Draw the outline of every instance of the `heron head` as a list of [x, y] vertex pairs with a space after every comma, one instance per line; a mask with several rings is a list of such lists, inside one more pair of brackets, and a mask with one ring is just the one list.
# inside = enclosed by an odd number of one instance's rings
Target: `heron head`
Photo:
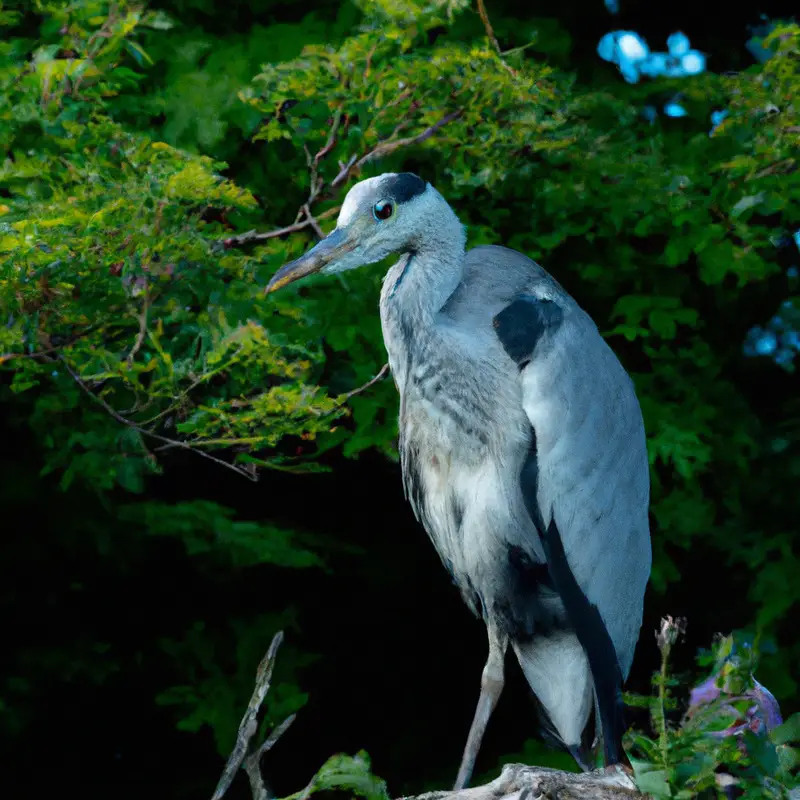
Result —
[[422, 229], [428, 224], [427, 216], [431, 206], [440, 197], [430, 185], [412, 173], [386, 173], [360, 182], [350, 189], [341, 208], [335, 229], [301, 257], [279, 269], [267, 286], [267, 291], [273, 291], [312, 273], [331, 274], [378, 262], [393, 253], [412, 252]]

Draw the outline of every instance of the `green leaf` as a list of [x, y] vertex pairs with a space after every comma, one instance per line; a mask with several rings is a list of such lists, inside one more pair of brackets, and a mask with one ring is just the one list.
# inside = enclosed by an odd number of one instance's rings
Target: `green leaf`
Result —
[[779, 726], [773, 729], [770, 736], [771, 740], [777, 745], [784, 745], [794, 743], [800, 743], [800, 711], [792, 715]]
[[[342, 754], [331, 757], [320, 769], [311, 781], [310, 792], [337, 790], [346, 790], [369, 800], [388, 800], [388, 794], [385, 782], [371, 773], [369, 758], [365, 752], [361, 751], [353, 757]], [[300, 797], [300, 793], [291, 797]]]
[[145, 63], [153, 65], [153, 61], [144, 49], [137, 43], [131, 40], [125, 40], [125, 48], [132, 54], [138, 63], [143, 64]]
[[667, 771], [663, 769], [658, 768], [651, 763], [630, 758], [630, 761], [634, 771], [634, 777], [636, 785], [642, 793], [650, 795], [657, 798], [668, 798], [673, 797], [669, 784]]

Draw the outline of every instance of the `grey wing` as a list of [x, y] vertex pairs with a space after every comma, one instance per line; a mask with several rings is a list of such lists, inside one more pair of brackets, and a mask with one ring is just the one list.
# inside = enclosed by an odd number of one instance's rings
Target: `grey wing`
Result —
[[538, 296], [560, 299], [561, 305], [575, 305], [573, 301], [556, 280], [540, 266], [519, 252], [501, 246], [483, 245], [472, 249], [466, 254], [464, 276], [461, 284], [441, 311], [448, 317], [459, 320], [467, 327], [481, 328], [490, 320], [523, 292], [535, 290]]
[[649, 469], [641, 410], [629, 377], [588, 316], [560, 289], [548, 297], [536, 289], [518, 296], [494, 318], [494, 327], [504, 349], [518, 365], [523, 407], [531, 425], [533, 445], [521, 475], [522, 491], [541, 537], [555, 528], [572, 576], [589, 604], [597, 608], [615, 649], [621, 673], [627, 678], [641, 624], [644, 591], [650, 574], [651, 552], [648, 517]]

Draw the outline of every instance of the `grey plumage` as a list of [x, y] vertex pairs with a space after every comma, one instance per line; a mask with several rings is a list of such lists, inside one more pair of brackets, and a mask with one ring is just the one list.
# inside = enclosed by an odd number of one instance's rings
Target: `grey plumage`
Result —
[[[386, 174], [357, 184], [346, 197], [335, 232], [302, 258], [278, 271], [270, 287], [274, 289], [312, 271], [334, 272], [378, 261], [394, 251], [402, 255], [385, 277], [380, 300], [380, 316], [390, 366], [400, 393], [399, 445], [406, 496], [470, 608], [487, 623], [490, 650], [482, 681], [481, 695], [456, 786], [467, 783], [486, 724], [502, 689], [504, 653], [510, 644], [542, 709], [547, 728], [583, 763], [591, 709], [609, 761], [620, 759], [620, 685], [629, 672], [641, 623], [643, 597], [650, 570], [651, 554], [648, 520], [649, 473], [642, 416], [631, 380], [586, 313], [543, 268], [518, 252], [488, 245], [465, 251], [464, 228], [441, 194], [413, 174]], [[379, 202], [382, 217], [387, 202], [393, 205], [385, 221], [374, 210]]]

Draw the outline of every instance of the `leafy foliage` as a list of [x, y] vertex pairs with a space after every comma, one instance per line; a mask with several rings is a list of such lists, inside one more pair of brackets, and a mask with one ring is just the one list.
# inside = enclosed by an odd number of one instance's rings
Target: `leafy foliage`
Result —
[[[220, 178], [213, 160], [183, 153], [162, 142], [124, 131], [107, 113], [107, 97], [119, 93], [132, 70], [122, 64], [138, 46], [130, 34], [153, 19], [120, 6], [108, 16], [95, 17], [96, 7], [79, 4], [87, 18], [69, 15], [70, 58], [59, 57], [59, 44], [43, 44], [27, 64], [8, 53], [3, 145], [14, 156], [5, 163], [0, 179], [13, 196], [1, 230], [3, 308], [8, 316], [2, 339], [3, 362], [13, 364], [12, 392], [21, 393], [43, 385], [50, 390], [38, 393], [30, 422], [47, 427], [45, 443], [55, 451], [48, 467], [63, 470], [66, 485], [77, 474], [110, 489], [115, 481], [134, 491], [157, 464], [142, 438], [142, 432], [174, 429], [195, 447], [212, 448], [223, 438], [227, 447], [274, 448], [285, 434], [311, 438], [329, 428], [338, 406], [310, 381], [320, 349], [282, 342], [281, 327], [253, 290], [249, 259], [226, 254], [209, 261], [209, 232], [220, 226], [207, 220], [209, 214], [247, 214], [257, 205], [253, 195]], [[95, 423], [104, 413], [81, 398], [81, 387], [129, 415], [127, 429], [116, 420]], [[214, 382], [223, 389], [201, 400], [194, 392]], [[38, 350], [59, 355], [48, 358], [25, 358]], [[52, 25], [68, 12], [53, 9]], [[55, 416], [64, 424], [51, 426]]]
[[[682, 683], [670, 673], [670, 655], [685, 627], [685, 622], [667, 617], [663, 620], [656, 637], [661, 654], [661, 668], [653, 677], [653, 696], [626, 695], [626, 704], [650, 710], [653, 736], [633, 728], [626, 736], [625, 746], [640, 792], [651, 798], [682, 798], [727, 796], [734, 786], [736, 798], [786, 798], [790, 790], [800, 786], [800, 713], [782, 723], [775, 699], [753, 676], [757, 663], [757, 652], [744, 642], [735, 643], [733, 636], [718, 637], [711, 651], [701, 653], [697, 660], [701, 667], [711, 667], [711, 676], [692, 691], [688, 703], [679, 703], [674, 691]], [[340, 753], [327, 761], [303, 790], [284, 799], [293, 800], [321, 791], [347, 791], [372, 800], [388, 797], [385, 782], [373, 775], [366, 752], [352, 757]], [[520, 753], [506, 755], [498, 766], [514, 762], [541, 763], [543, 753], [541, 744], [530, 739]], [[567, 754], [561, 754], [561, 762], [552, 766], [569, 771], [577, 768]], [[494, 778], [498, 768], [474, 781], [480, 785]], [[678, 725], [672, 721], [679, 704], [686, 707]]]
[[362, 751], [353, 756], [339, 754], [332, 757], [322, 766], [305, 789], [284, 799], [293, 800], [322, 791], [344, 791], [367, 800], [387, 800], [389, 796], [385, 782], [372, 773], [368, 755]]
[[743, 726], [744, 730], [735, 734], [729, 730], [738, 721], [747, 717], [753, 704], [751, 694], [757, 686], [753, 674], [756, 664], [755, 651], [743, 649], [744, 657], [734, 656], [734, 637], [719, 638], [710, 654], [699, 658], [701, 664], [712, 667], [712, 682], [723, 690], [709, 701], [689, 708], [677, 726], [670, 721], [678, 705], [674, 690], [681, 683], [670, 674], [670, 655], [679, 633], [678, 626], [670, 619], [664, 621], [658, 639], [662, 657], [661, 669], [653, 677], [654, 696], [648, 698], [629, 696], [627, 702], [650, 709], [654, 738], [638, 731], [629, 731], [627, 746], [640, 791], [656, 798], [691, 798], [736, 787], [736, 796], [746, 798], [785, 798], [789, 790], [800, 785], [797, 776], [800, 715], [795, 715], [777, 728]]
[[[213, 730], [218, 750], [224, 756], [233, 749], [242, 708], [252, 688], [252, 664], [258, 662], [263, 653], [266, 635], [293, 621], [291, 611], [280, 615], [261, 615], [245, 621], [233, 621], [226, 635], [209, 635], [204, 622], [196, 622], [180, 640], [165, 640], [162, 644], [164, 651], [180, 665], [190, 665], [185, 684], [173, 686], [158, 695], [155, 701], [161, 705], [174, 706], [181, 714], [178, 724], [179, 729], [195, 732], [206, 724]], [[296, 684], [296, 674], [315, 660], [313, 655], [301, 652], [289, 645], [284, 645], [276, 669], [275, 684], [267, 696], [262, 727], [273, 727], [304, 706], [309, 696]], [[261, 636], [251, 636], [253, 630], [260, 630]], [[225, 646], [233, 649], [225, 653]]]
[[[436, 184], [466, 222], [470, 244], [505, 243], [541, 261], [587, 308], [633, 375], [645, 415], [652, 472], [656, 588], [662, 591], [677, 580], [689, 555], [744, 577], [737, 583], [753, 608], [749, 623], [766, 637], [785, 638], [791, 608], [800, 600], [794, 549], [800, 433], [796, 392], [785, 381], [769, 400], [759, 386], [776, 380], [774, 367], [745, 362], [741, 347], [746, 331], [797, 291], [783, 275], [797, 255], [782, 245], [800, 225], [800, 173], [797, 169], [800, 28], [779, 25], [764, 44], [775, 53], [763, 65], [735, 74], [591, 89], [532, 56], [546, 52], [551, 63], [568, 67], [569, 37], [564, 32], [500, 59], [463, 3], [385, 0], [220, 37], [129, 2], [39, 0], [0, 7], [0, 290], [0, 400], [20, 410], [63, 488], [139, 494], [175, 452], [189, 449], [221, 460], [251, 477], [262, 469], [319, 470], [322, 453], [337, 447], [352, 458], [371, 448], [394, 455], [396, 395], [388, 380], [347, 397], [379, 371], [384, 356], [375, 305], [381, 276], [372, 271], [292, 289], [265, 300], [260, 289], [279, 265], [303, 252], [318, 225], [327, 229], [349, 183], [372, 172], [412, 168]], [[241, 522], [226, 510], [201, 501], [166, 505], [128, 496], [114, 513], [156, 535], [179, 537], [194, 557], [295, 567], [319, 566], [316, 549], [268, 522]], [[212, 723], [222, 743], [235, 715], [209, 707], [221, 677], [196, 676], [161, 700], [182, 704], [190, 726]], [[795, 690], [800, 647], [795, 639], [761, 662], [764, 679], [783, 698]], [[690, 116], [650, 124], [640, 112], [643, 103], [678, 90]], [[223, 245], [251, 227], [273, 232], [251, 249]], [[210, 655], [188, 634], [180, 656], [207, 665]], [[175, 3], [187, 15], [212, 13], [208, 3]], [[499, 29], [511, 40], [529, 32], [508, 18]], [[715, 108], [729, 112], [712, 133], [706, 120]], [[537, 20], [540, 31], [553, 33], [553, 20]]]
[[195, 557], [213, 554], [219, 560], [220, 556], [230, 558], [231, 566], [238, 567], [253, 564], [268, 563], [284, 567], [300, 568], [324, 565], [319, 555], [305, 548], [296, 533], [263, 523], [233, 519], [234, 511], [212, 502], [198, 500], [174, 504], [161, 503], [156, 501], [123, 505], [116, 510], [120, 521], [136, 523], [149, 535], [175, 537], [183, 542], [188, 555]]

